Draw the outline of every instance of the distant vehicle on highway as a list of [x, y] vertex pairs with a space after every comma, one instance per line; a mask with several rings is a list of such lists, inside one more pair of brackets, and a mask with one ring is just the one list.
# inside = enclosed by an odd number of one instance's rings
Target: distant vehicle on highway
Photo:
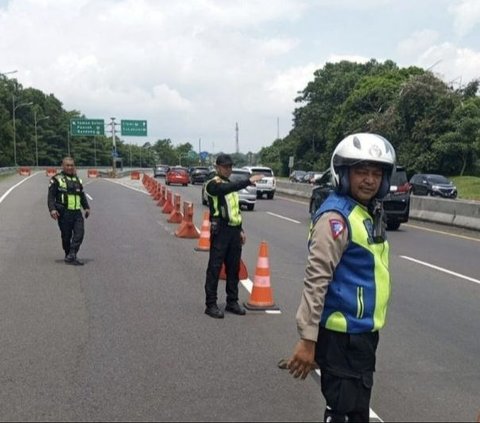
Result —
[[256, 183], [257, 194], [257, 198], [262, 198], [265, 193], [268, 199], [273, 199], [276, 189], [276, 179], [273, 171], [271, 168], [263, 166], [246, 166], [241, 169], [246, 169], [251, 174], [262, 174], [263, 178]]
[[165, 177], [169, 167], [168, 165], [158, 164], [160, 165], [156, 165], [153, 170], [154, 177]]
[[[390, 191], [383, 200], [383, 204], [387, 221], [386, 222], [388, 230], [397, 230], [401, 224], [407, 222], [409, 217], [410, 203], [410, 185], [407, 178], [404, 167], [398, 166], [392, 175]], [[326, 170], [320, 178], [315, 183], [310, 199], [309, 208], [309, 212], [312, 216], [329, 195], [335, 189], [332, 182], [330, 170]]]
[[[257, 195], [257, 188], [254, 186], [248, 186], [238, 192], [239, 198], [239, 202], [240, 206], [245, 206], [249, 211], [253, 211], [256, 203]], [[242, 179], [248, 179], [250, 176], [250, 172], [247, 170], [239, 168], [233, 168], [232, 173], [229, 179], [233, 182]], [[208, 195], [205, 190], [206, 182], [212, 178], [215, 174], [213, 171], [208, 177], [207, 181], [203, 183], [201, 197], [202, 195], [202, 205], [208, 205]]]
[[193, 185], [198, 182], [202, 183], [206, 181], [210, 171], [209, 167], [205, 166], [196, 166], [190, 168], [190, 183]]
[[289, 176], [289, 180], [292, 182], [303, 182], [303, 179], [305, 175], [307, 172], [303, 170], [293, 170]]
[[165, 178], [165, 185], [176, 184], [180, 184], [184, 186], [188, 185], [190, 178], [188, 173], [188, 169], [180, 166], [170, 167], [167, 172]]
[[444, 176], [436, 174], [414, 174], [410, 180], [413, 195], [439, 196], [445, 198], [455, 199], [457, 196], [457, 189], [453, 182], [449, 180]]

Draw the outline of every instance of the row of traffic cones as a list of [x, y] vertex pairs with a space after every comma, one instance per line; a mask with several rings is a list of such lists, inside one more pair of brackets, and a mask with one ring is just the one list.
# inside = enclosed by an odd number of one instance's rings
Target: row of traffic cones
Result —
[[[163, 207], [161, 212], [170, 214], [168, 220], [171, 223], [181, 223], [175, 232], [175, 236], [185, 238], [198, 238], [198, 244], [194, 249], [197, 251], [210, 251], [210, 216], [208, 211], [204, 211], [202, 224], [200, 232], [193, 223], [193, 207], [192, 203], [184, 202], [183, 215], [180, 210], [180, 195], [174, 194], [174, 201], [172, 201], [172, 192], [152, 178], [144, 174], [143, 179], [144, 184], [158, 206]], [[248, 310], [278, 310], [273, 299], [273, 293], [270, 281], [270, 271], [268, 245], [266, 241], [261, 241], [259, 248], [257, 263], [254, 277], [252, 290], [248, 301], [243, 303]], [[243, 260], [240, 260], [239, 279], [242, 280], [248, 279], [248, 272]], [[219, 279], [226, 280], [226, 270], [223, 263], [220, 274]]]

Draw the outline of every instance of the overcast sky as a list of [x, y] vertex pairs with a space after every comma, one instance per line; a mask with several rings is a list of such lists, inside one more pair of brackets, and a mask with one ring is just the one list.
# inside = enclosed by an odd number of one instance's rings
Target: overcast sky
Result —
[[246, 153], [270, 145], [277, 136], [284, 137], [292, 127], [292, 113], [296, 105], [293, 100], [313, 77], [313, 72], [327, 63], [345, 59], [363, 62], [373, 58], [379, 61], [391, 59], [401, 66], [417, 65], [431, 70], [445, 81], [461, 84], [480, 77], [480, 0], [177, 0], [0, 0], [0, 72], [19, 71], [14, 75], [24, 87], [33, 87], [55, 95], [67, 110], [78, 110], [90, 118], [144, 119], [148, 121], [149, 137], [124, 138], [126, 142], [142, 143], [170, 137], [174, 144], [189, 142], [198, 150], [201, 138], [201, 150], [210, 152], [235, 152], [235, 123], [239, 122], [239, 151]]

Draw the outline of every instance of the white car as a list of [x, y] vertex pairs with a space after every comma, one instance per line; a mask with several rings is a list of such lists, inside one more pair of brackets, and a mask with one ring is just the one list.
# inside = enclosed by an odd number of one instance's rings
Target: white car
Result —
[[[255, 206], [257, 195], [257, 189], [254, 185], [250, 185], [245, 188], [238, 191], [239, 197], [239, 202], [240, 206], [245, 206], [249, 211], [253, 211]], [[232, 173], [229, 179], [233, 182], [242, 179], [248, 179], [250, 176], [250, 172], [244, 169], [237, 168], [233, 168]], [[211, 178], [215, 174], [210, 174], [209, 177], [202, 187], [202, 205], [208, 205], [208, 196], [205, 190], [205, 185]]]
[[262, 198], [263, 194], [266, 194], [268, 199], [273, 199], [276, 189], [276, 181], [273, 170], [271, 168], [263, 166], [246, 166], [242, 168], [248, 170], [252, 174], [262, 174], [263, 178], [256, 183], [257, 193], [257, 198]]

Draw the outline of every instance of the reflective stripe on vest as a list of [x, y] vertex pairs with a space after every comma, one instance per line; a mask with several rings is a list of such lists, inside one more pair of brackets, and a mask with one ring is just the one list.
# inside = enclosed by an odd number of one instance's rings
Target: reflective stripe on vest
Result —
[[66, 175], [57, 175], [55, 177], [58, 182], [59, 186], [58, 190], [60, 196], [59, 201], [69, 210], [81, 210], [81, 196], [78, 194], [73, 194], [68, 192], [68, 185], [67, 178], [70, 183], [75, 185], [76, 188], [78, 185], [81, 193], [82, 183], [81, 179], [75, 176], [71, 177]]
[[224, 196], [225, 200], [225, 205], [219, 204], [221, 203], [218, 196], [214, 196], [209, 194], [207, 188], [208, 184], [215, 179], [217, 181], [221, 181], [221, 183], [229, 183], [218, 176], [208, 181], [205, 187], [205, 191], [210, 199], [212, 199], [213, 211], [212, 217], [220, 217], [229, 223], [227, 225], [234, 226], [239, 226], [242, 222], [242, 218], [240, 210], [239, 199], [238, 191], [232, 192]]
[[389, 245], [387, 241], [380, 243], [373, 243], [373, 219], [366, 209], [348, 197], [339, 195], [334, 193], [322, 204], [312, 223], [316, 222], [321, 215], [327, 211], [335, 211], [343, 216], [348, 226], [349, 242], [343, 255], [335, 270], [325, 298], [325, 304], [321, 319], [321, 325], [329, 329], [340, 332], [359, 333], [379, 330], [385, 323], [388, 304], [390, 296], [389, 251]]

